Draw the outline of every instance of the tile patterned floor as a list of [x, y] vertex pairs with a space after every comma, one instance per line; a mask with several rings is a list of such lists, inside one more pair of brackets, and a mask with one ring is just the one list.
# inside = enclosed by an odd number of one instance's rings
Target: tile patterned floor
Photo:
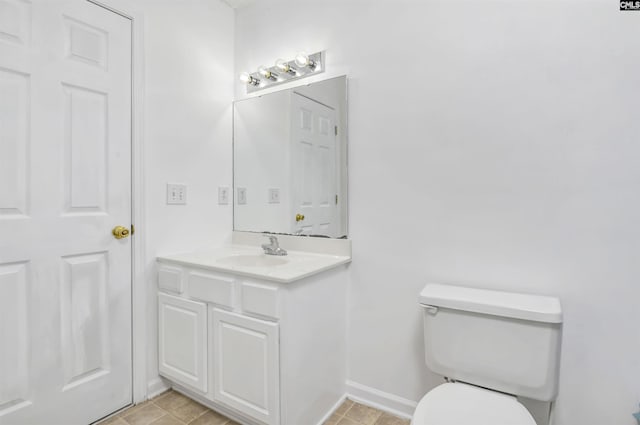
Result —
[[99, 423], [99, 425], [239, 425], [238, 423], [180, 394], [174, 391], [170, 390], [146, 402], [127, 409], [112, 417], [104, 421]]
[[410, 425], [410, 420], [397, 417], [387, 413], [352, 401], [347, 399], [323, 425]]
[[[146, 402], [127, 409], [108, 419], [98, 425], [239, 425], [238, 423], [174, 391], [170, 390]], [[396, 417], [381, 411], [352, 401], [346, 400], [323, 425], [409, 425], [410, 421]], [[295, 424], [299, 425], [311, 425], [309, 424]]]

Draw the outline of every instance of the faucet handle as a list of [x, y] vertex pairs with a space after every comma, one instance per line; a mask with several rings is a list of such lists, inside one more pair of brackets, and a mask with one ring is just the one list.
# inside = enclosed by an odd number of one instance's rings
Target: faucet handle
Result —
[[268, 237], [270, 241], [270, 244], [263, 244], [262, 247], [265, 253], [269, 255], [287, 255], [287, 251], [281, 248], [280, 248], [278, 240], [275, 235], [263, 234], [263, 236]]
[[267, 234], [263, 234], [263, 236], [268, 237], [271, 245], [279, 246], [278, 240], [276, 236]]

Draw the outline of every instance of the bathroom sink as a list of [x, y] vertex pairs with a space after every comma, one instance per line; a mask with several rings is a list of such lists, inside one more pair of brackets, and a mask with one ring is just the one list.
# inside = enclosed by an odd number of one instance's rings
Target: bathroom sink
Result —
[[282, 265], [287, 263], [288, 259], [282, 257], [265, 255], [234, 255], [220, 258], [216, 262], [231, 266], [256, 267], [265, 267]]

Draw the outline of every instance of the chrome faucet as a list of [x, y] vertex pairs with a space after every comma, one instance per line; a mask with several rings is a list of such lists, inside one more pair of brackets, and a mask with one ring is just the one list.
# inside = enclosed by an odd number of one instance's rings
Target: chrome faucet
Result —
[[287, 251], [281, 248], [278, 241], [277, 237], [272, 235], [263, 235], [269, 238], [270, 242], [269, 244], [262, 244], [261, 246], [265, 254], [270, 255], [284, 256], [287, 255]]

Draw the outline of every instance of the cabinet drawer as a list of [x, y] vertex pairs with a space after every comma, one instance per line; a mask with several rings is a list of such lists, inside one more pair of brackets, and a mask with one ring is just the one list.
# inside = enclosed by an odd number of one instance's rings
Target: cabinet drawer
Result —
[[241, 294], [242, 310], [245, 312], [252, 313], [277, 319], [280, 317], [278, 294], [278, 287], [252, 282], [242, 282]]
[[182, 270], [179, 268], [162, 265], [160, 265], [158, 272], [158, 285], [160, 289], [171, 292], [175, 293], [180, 294], [184, 292], [184, 285], [182, 275]]
[[228, 277], [224, 277], [204, 272], [191, 271], [188, 275], [189, 287], [189, 297], [196, 298], [208, 302], [231, 308], [233, 307], [233, 279]]

